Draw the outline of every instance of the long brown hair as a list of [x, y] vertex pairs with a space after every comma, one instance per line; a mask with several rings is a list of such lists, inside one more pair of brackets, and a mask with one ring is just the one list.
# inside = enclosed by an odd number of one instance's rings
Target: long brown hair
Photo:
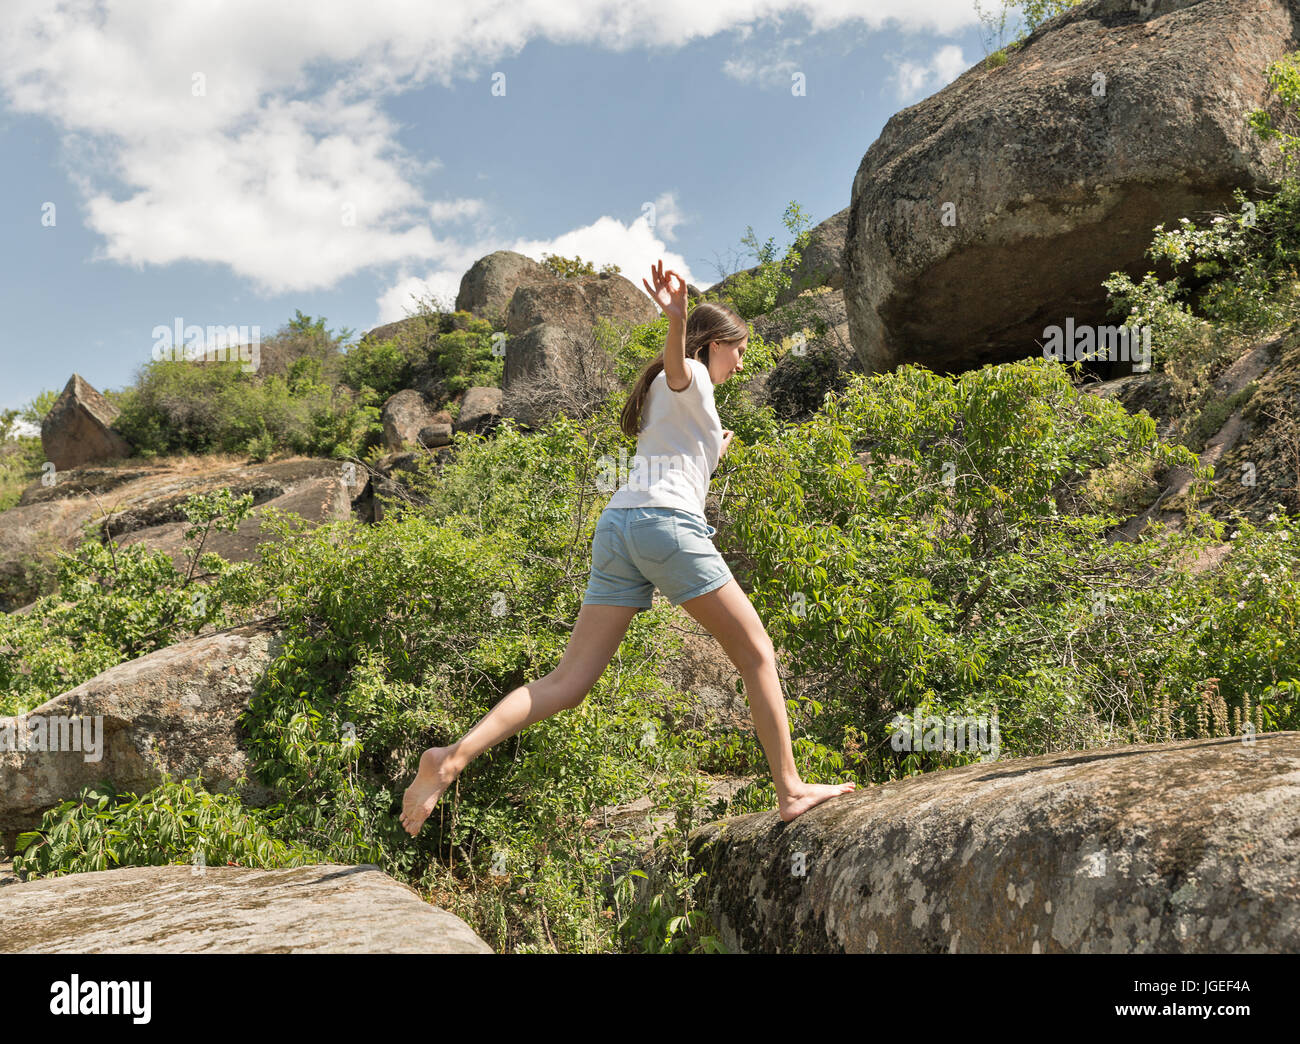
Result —
[[[702, 301], [688, 315], [685, 331], [685, 355], [687, 359], [696, 359], [707, 366], [709, 362], [709, 345], [715, 341], [730, 343], [745, 340], [749, 333], [747, 323], [735, 311], [714, 302]], [[620, 416], [620, 428], [627, 437], [636, 438], [640, 433], [642, 409], [651, 384], [664, 368], [664, 354], [662, 350], [644, 369], [635, 383]]]

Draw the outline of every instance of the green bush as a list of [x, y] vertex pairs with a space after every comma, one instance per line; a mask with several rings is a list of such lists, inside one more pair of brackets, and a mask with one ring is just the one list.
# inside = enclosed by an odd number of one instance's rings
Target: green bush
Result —
[[56, 557], [57, 592], [41, 599], [28, 613], [0, 615], [0, 715], [19, 714], [118, 664], [171, 644], [221, 618], [226, 599], [226, 586], [240, 569], [201, 549], [212, 530], [233, 530], [251, 511], [252, 495], [234, 497], [227, 489], [188, 498], [183, 509], [190, 524], [186, 531], [189, 568], [178, 572], [170, 556], [137, 543], [125, 546], [88, 539], [75, 550]]
[[321, 856], [307, 847], [278, 837], [277, 809], [244, 809], [235, 795], [206, 793], [199, 780], [168, 781], [143, 796], [132, 793], [117, 794], [108, 784], [84, 788], [76, 799], [66, 801], [45, 813], [39, 830], [20, 834], [13, 868], [26, 879], [128, 867], [189, 863], [197, 876], [207, 867], [232, 865], [268, 869], [302, 865], [323, 861]]

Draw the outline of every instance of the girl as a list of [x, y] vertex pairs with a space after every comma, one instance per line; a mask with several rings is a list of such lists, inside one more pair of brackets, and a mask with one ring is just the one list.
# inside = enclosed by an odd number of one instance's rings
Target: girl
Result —
[[416, 835], [443, 793], [475, 756], [537, 721], [580, 704], [612, 659], [636, 611], [650, 608], [656, 586], [671, 604], [682, 606], [719, 641], [743, 679], [755, 727], [775, 783], [781, 820], [787, 822], [831, 797], [855, 790], [855, 784], [819, 785], [803, 783], [796, 769], [773, 647], [759, 617], [710, 539], [716, 531], [705, 519], [704, 508], [709, 479], [734, 434], [722, 429], [714, 405], [714, 387], [741, 370], [749, 332], [745, 322], [731, 310], [704, 301], [687, 317], [686, 284], [671, 270], [664, 274], [662, 260], [652, 270], [654, 287], [642, 280], [670, 321], [665, 350], [639, 377], [620, 418], [624, 433], [638, 440], [631, 475], [602, 511], [593, 537], [591, 577], [580, 612], [561, 662], [544, 678], [513, 690], [453, 746], [429, 748], [422, 754], [416, 779], [405, 791], [401, 821], [408, 834]]

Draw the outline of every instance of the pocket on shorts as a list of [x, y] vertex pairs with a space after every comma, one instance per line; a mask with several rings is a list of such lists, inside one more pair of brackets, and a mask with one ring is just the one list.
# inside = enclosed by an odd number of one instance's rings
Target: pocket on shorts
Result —
[[638, 556], [653, 564], [662, 564], [680, 549], [680, 541], [675, 518], [667, 515], [634, 519], [628, 523], [627, 533], [634, 550]]

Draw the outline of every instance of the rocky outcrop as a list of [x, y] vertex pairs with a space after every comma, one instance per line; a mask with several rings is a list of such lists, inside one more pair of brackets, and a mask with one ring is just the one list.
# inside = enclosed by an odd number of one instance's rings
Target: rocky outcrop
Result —
[[[82, 787], [107, 779], [118, 789], [144, 792], [161, 783], [163, 770], [176, 779], [201, 775], [210, 791], [226, 790], [241, 772], [251, 772], [236, 722], [280, 645], [275, 632], [262, 626], [249, 626], [193, 638], [117, 666], [16, 718], [0, 718], [0, 764], [0, 836], [37, 827], [43, 812], [76, 795]], [[51, 720], [80, 719], [84, 724], [64, 734], [77, 734], [76, 749], [31, 749], [31, 742], [15, 742], [15, 736], [35, 734], [37, 724], [47, 734]], [[244, 800], [256, 804], [267, 796], [260, 787], [250, 784]], [[73, 747], [69, 742], [41, 744], [42, 748]]]
[[41, 427], [41, 437], [46, 460], [53, 463], [57, 469], [68, 469], [95, 462], [128, 457], [132, 451], [131, 445], [110, 426], [121, 412], [78, 374], [73, 374], [60, 395], [44, 418]]
[[1231, 739], [1200, 740], [1065, 753], [968, 765], [866, 788], [834, 798], [784, 825], [773, 811], [709, 823], [690, 836], [694, 868], [707, 871], [700, 898], [729, 949], [751, 952], [998, 952], [1297, 952], [1300, 942], [1300, 732]]
[[297, 458], [263, 464], [234, 466], [207, 458], [182, 458], [115, 469], [92, 466], [57, 472], [52, 486], [36, 483], [24, 491], [18, 506], [0, 513], [0, 609], [11, 610], [31, 601], [37, 594], [29, 575], [57, 551], [71, 549], [87, 536], [111, 537], [122, 543], [142, 542], [172, 554], [179, 567], [187, 565], [183, 554], [184, 502], [190, 494], [226, 488], [237, 494], [252, 493], [256, 512], [236, 533], [211, 533], [206, 547], [234, 561], [249, 561], [262, 538], [261, 517], [267, 507], [300, 512], [307, 521], [318, 522], [348, 517], [352, 500], [365, 488], [364, 468], [345, 461]]
[[635, 325], [654, 321], [659, 314], [658, 308], [644, 291], [620, 275], [599, 275], [568, 279], [550, 276], [549, 280], [521, 285], [510, 299], [506, 320], [506, 332], [513, 338], [540, 324], [550, 324], [576, 331], [588, 330], [601, 318], [617, 324]]
[[[350, 518], [352, 505], [351, 487], [339, 473], [310, 479], [261, 505], [233, 531], [212, 530], [202, 544], [202, 551], [215, 553], [227, 561], [236, 563], [253, 561], [260, 556], [259, 547], [268, 537], [262, 526], [271, 510], [296, 514], [304, 525], [312, 525]], [[189, 522], [174, 522], [130, 532], [117, 539], [120, 545], [144, 544], [151, 549], [167, 552], [178, 571], [188, 572], [190, 565], [187, 548], [198, 548], [198, 540], [188, 541], [185, 535], [190, 526]]]
[[453, 426], [455, 432], [465, 431], [483, 435], [494, 425], [501, 415], [502, 389], [493, 387], [473, 386], [466, 390], [461, 402], [459, 413]]
[[558, 279], [551, 271], [527, 256], [509, 250], [503, 250], [489, 254], [475, 262], [462, 278], [455, 304], [457, 311], [468, 311], [485, 318], [504, 320], [511, 298], [520, 286], [532, 281], [553, 282]]
[[406, 389], [396, 393], [386, 401], [381, 412], [385, 444], [390, 451], [401, 451], [409, 442], [429, 448], [445, 446], [451, 443], [452, 422], [450, 414], [444, 410], [435, 410], [418, 390]]
[[865, 155], [854, 180], [846, 235], [844, 289], [853, 344], [864, 369], [880, 372], [909, 361], [950, 373], [1041, 353], [1045, 328], [1073, 319], [1076, 325], [1113, 325], [1102, 282], [1114, 269], [1141, 278], [1154, 225], [1230, 205], [1232, 188], [1266, 186], [1276, 145], [1263, 145], [1246, 124], [1247, 113], [1267, 101], [1266, 65], [1298, 46], [1296, 0], [1157, 0], [1141, 5], [1125, 0], [1090, 0], [1044, 23], [998, 68], [979, 63], [937, 94], [894, 115]]
[[751, 390], [762, 395], [784, 421], [795, 423], [805, 420], [822, 407], [827, 392], [843, 391], [850, 373], [858, 368], [850, 338], [843, 291], [822, 288], [802, 293], [794, 300], [752, 320], [754, 334], [771, 344], [781, 344], [785, 350], [772, 370], [753, 381]]
[[229, 867], [153, 866], [74, 874], [9, 885], [0, 890], [1, 953], [493, 953], [461, 918], [421, 900], [415, 892], [372, 865], [317, 864], [276, 870]]
[[612, 360], [598, 342], [590, 325], [583, 329], [551, 323], [540, 323], [507, 342], [501, 410], [524, 425], [541, 425], [561, 411], [572, 417], [585, 416], [617, 387], [616, 371]]
[[850, 208], [846, 207], [811, 230], [808, 240], [801, 251], [801, 261], [792, 269], [790, 286], [777, 295], [776, 303], [778, 307], [795, 299], [801, 293], [823, 287], [842, 291], [844, 283], [843, 257]]
[[[808, 239], [801, 251], [800, 261], [796, 264], [783, 264], [782, 269], [790, 278], [789, 285], [775, 296], [774, 309], [789, 303], [802, 293], [824, 287], [834, 290], [842, 290], [844, 283], [843, 254], [848, 223], [849, 208], [845, 208], [809, 231]], [[712, 285], [703, 293], [705, 299], [719, 301], [730, 306], [731, 292], [742, 277], [752, 277], [761, 270], [760, 264], [730, 274]]]

